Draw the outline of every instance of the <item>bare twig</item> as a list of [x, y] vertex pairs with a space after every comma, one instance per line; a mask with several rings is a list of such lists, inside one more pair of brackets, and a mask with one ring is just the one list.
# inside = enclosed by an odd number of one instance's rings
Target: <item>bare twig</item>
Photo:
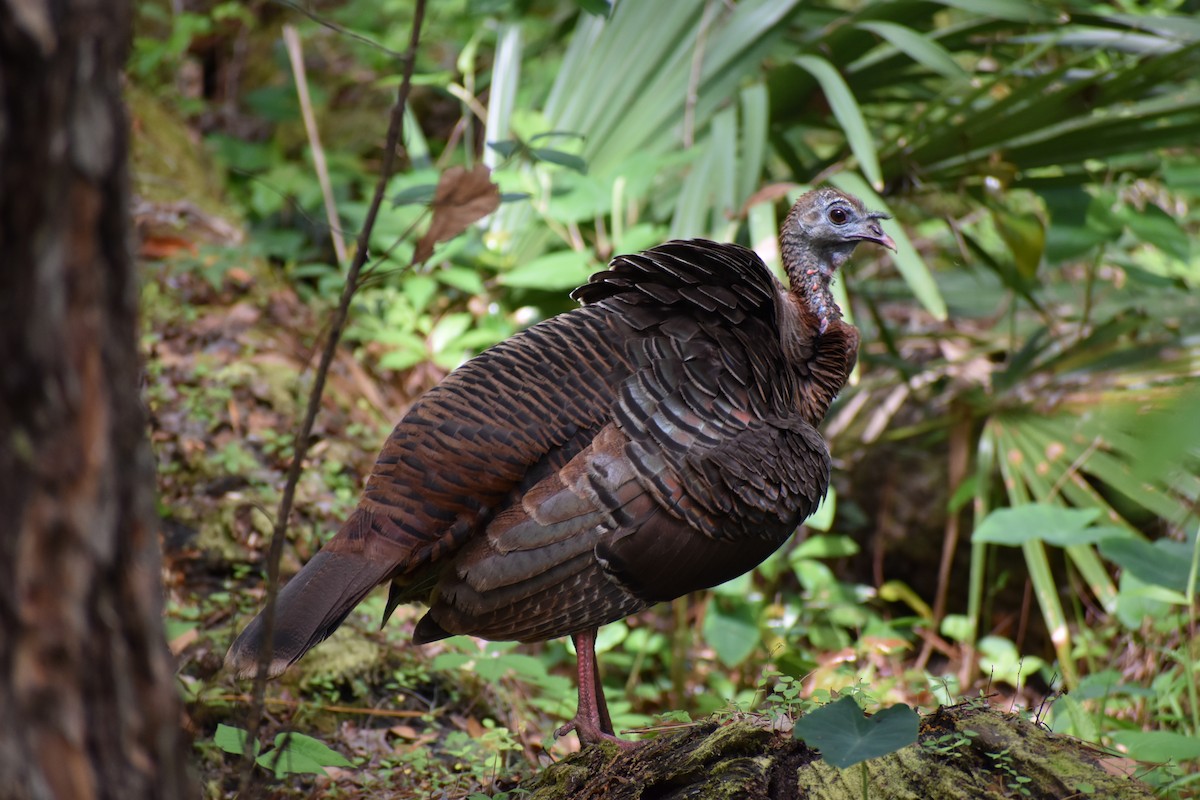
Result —
[[[264, 698], [264, 705], [277, 707], [298, 709], [303, 707], [330, 713], [353, 714], [357, 715], [392, 718], [422, 718], [439, 712], [427, 710], [381, 709], [352, 706], [321, 704], [313, 704], [282, 698]], [[218, 695], [212, 699], [219, 701], [235, 703], [248, 703], [253, 702], [253, 696], [244, 693]]]
[[380, 174], [371, 203], [357, 241], [355, 256], [349, 268], [340, 301], [331, 321], [329, 335], [316, 372], [303, 423], [295, 438], [293, 453], [273, 531], [267, 559], [267, 592], [263, 618], [263, 646], [260, 652], [247, 724], [247, 736], [238, 797], [248, 798], [254, 772], [253, 752], [263, 711], [268, 669], [273, 648], [280, 562], [286, 535], [287, 524], [327, 375], [348, 315], [350, 303], [356, 289], [359, 274], [368, 257], [370, 237], [383, 200], [387, 185], [395, 169], [397, 147], [401, 146], [404, 113], [410, 89], [426, 4], [425, 0], [416, 0], [409, 46], [403, 58], [403, 77], [390, 117]]
[[[937, 586], [933, 608], [933, 618], [930, 624], [930, 633], [936, 634], [945, 615], [951, 573], [960, 536], [961, 514], [960, 509], [954, 509], [948, 514], [944, 530], [944, 539], [941, 559], [939, 566]], [[970, 417], [962, 413], [957, 413], [950, 430], [948, 462], [949, 466], [949, 486], [957, 492], [967, 478], [970, 465], [971, 423]], [[937, 641], [933, 635], [925, 638], [923, 647], [915, 663], [917, 669], [923, 670], [932, 654]]]
[[388, 48], [376, 41], [340, 25], [314, 12], [305, 5], [289, 0], [271, 0], [276, 3], [303, 15], [315, 22], [339, 34], [355, 40], [391, 57], [402, 61], [408, 55], [399, 53]]
[[286, 23], [283, 27], [283, 36], [295, 82], [303, 120], [310, 145], [314, 166], [322, 193], [331, 239], [339, 266], [347, 263], [346, 247], [341, 234], [336, 204], [333, 194], [326, 161], [308, 88], [300, 38], [296, 27]]

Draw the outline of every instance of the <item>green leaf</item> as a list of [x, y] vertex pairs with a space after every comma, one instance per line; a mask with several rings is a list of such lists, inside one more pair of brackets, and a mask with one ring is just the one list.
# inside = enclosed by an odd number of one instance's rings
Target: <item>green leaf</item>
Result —
[[594, 651], [598, 654], [607, 653], [621, 644], [629, 636], [629, 628], [621, 621], [602, 626], [598, 631], [594, 645]]
[[457, 652], [443, 652], [436, 655], [431, 663], [431, 668], [436, 671], [448, 671], [462, 668], [474, 660], [475, 656]]
[[608, 0], [574, 0], [581, 9], [590, 14], [602, 17], [608, 17], [611, 11], [611, 6]]
[[[1181, 592], [1186, 592], [1192, 557], [1192, 543], [1164, 539], [1152, 543], [1136, 538], [1107, 539], [1099, 543], [1101, 554], [1145, 583]], [[1200, 587], [1200, 578], [1196, 583]]]
[[830, 487], [816, 510], [803, 523], [807, 529], [821, 531], [828, 531], [832, 526], [836, 511], [836, 493], [834, 488]]
[[809, 537], [794, 549], [792, 558], [796, 559], [811, 558], [836, 558], [852, 556], [858, 553], [860, 549], [856, 542], [848, 536], [840, 535], [820, 535]]
[[943, 619], [939, 629], [941, 634], [947, 638], [957, 642], [965, 642], [973, 633], [974, 627], [970, 618], [961, 614], [947, 614]]
[[1025, 0], [940, 0], [946, 5], [986, 17], [992, 17], [1021, 23], [1040, 22], [1053, 22], [1056, 16], [1051, 9], [1040, 3], [1032, 3]]
[[563, 166], [582, 174], [587, 173], [587, 164], [580, 156], [551, 148], [531, 148], [530, 153], [536, 160], [543, 161]]
[[1023, 656], [1011, 640], [998, 636], [984, 636], [977, 644], [980, 670], [983, 674], [992, 676], [995, 680], [1004, 682], [1016, 687], [1027, 681], [1041, 669], [1045, 662], [1036, 656]]
[[[247, 733], [244, 729], [219, 723], [214, 736], [214, 743], [225, 752], [241, 756], [245, 751], [245, 744]], [[257, 754], [262, 747], [257, 741], [253, 750]]]
[[426, 205], [432, 202], [434, 198], [436, 190], [436, 184], [420, 184], [405, 188], [391, 198], [393, 207], [411, 204], [421, 204]]
[[586, 282], [594, 267], [588, 254], [580, 251], [566, 250], [547, 254], [500, 275], [499, 282], [510, 287], [531, 288], [552, 291], [572, 289]]
[[756, 83], [744, 88], [740, 94], [741, 149], [741, 161], [736, 167], [738, 186], [736, 199], [739, 204], [743, 203], [759, 188], [769, 139], [769, 126], [770, 122], [768, 90], [764, 83]]
[[820, 750], [823, 759], [838, 768], [845, 769], [866, 760], [883, 756], [899, 750], [916, 742], [919, 728], [919, 716], [906, 705], [900, 704], [885, 709], [870, 717], [866, 717], [851, 696], [843, 698], [806, 715], [795, 723], [794, 736], [812, 747]]
[[1110, 734], [1113, 741], [1126, 748], [1128, 757], [1139, 761], [1156, 762], [1185, 761], [1200, 758], [1200, 737], [1192, 736], [1166, 731], [1118, 731]]
[[1132, 232], [1142, 241], [1153, 246], [1182, 261], [1189, 261], [1191, 252], [1191, 245], [1189, 236], [1180, 226], [1176, 220], [1155, 204], [1147, 203], [1143, 210], [1129, 207], [1124, 208], [1119, 216], [1129, 227]]
[[1094, 542], [1114, 535], [1112, 529], [1104, 528], [1102, 535], [1085, 530], [1102, 514], [1098, 508], [1075, 509], [1047, 504], [1030, 503], [1012, 508], [1003, 508], [993, 511], [978, 525], [972, 537], [973, 541], [1013, 546], [1017, 546], [1033, 540], [1040, 540], [1058, 546]]
[[1046, 233], [1045, 258], [1052, 263], [1058, 263], [1083, 255], [1099, 244], [1115, 241], [1121, 234], [1122, 226], [1109, 209], [1107, 201], [1093, 196], [1078, 186], [1043, 188], [1038, 192], [1045, 203], [1050, 216], [1050, 224]]
[[824, 59], [813, 55], [800, 55], [795, 60], [796, 64], [811, 74], [820, 85], [833, 112], [846, 137], [851, 150], [858, 159], [860, 168], [873, 186], [881, 187], [883, 183], [878, 156], [861, 110], [848, 85], [833, 65]]
[[873, 32], [920, 64], [948, 78], [955, 80], [967, 77], [968, 73], [956, 62], [950, 53], [936, 41], [908, 27], [890, 22], [873, 20], [858, 22], [856, 27]]
[[747, 659], [761, 640], [755, 608], [747, 602], [713, 596], [710, 600], [704, 622], [704, 638], [713, 648], [719, 660], [727, 667], [735, 667]]
[[1019, 275], [1027, 281], [1035, 277], [1045, 248], [1046, 232], [1041, 220], [1033, 213], [1015, 213], [1003, 208], [993, 207], [992, 214], [997, 230], [1012, 254]]
[[323, 768], [329, 766], [343, 767], [352, 766], [352, 762], [320, 741], [310, 736], [293, 732], [277, 734], [275, 740], [276, 749], [260, 755], [256, 760], [257, 764], [273, 771], [277, 778], [290, 774], [327, 774]]
[[522, 148], [521, 142], [514, 140], [501, 140], [487, 142], [487, 146], [506, 159], [511, 157]]
[[434, 275], [438, 281], [458, 289], [470, 295], [478, 296], [485, 292], [485, 286], [477, 271], [468, 267], [446, 266], [436, 271]]

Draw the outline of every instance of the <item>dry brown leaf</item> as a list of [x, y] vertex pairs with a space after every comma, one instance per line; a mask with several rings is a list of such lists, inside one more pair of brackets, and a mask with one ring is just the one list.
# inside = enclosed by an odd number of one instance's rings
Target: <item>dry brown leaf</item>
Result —
[[189, 646], [199, 638], [199, 631], [194, 627], [186, 630], [170, 641], [168, 647], [173, 656], [178, 656]]
[[409, 725], [396, 725], [389, 728], [389, 732], [401, 738], [410, 739], [416, 739], [421, 735], [415, 728]]
[[470, 172], [461, 167], [452, 167], [443, 172], [439, 180], [431, 207], [433, 215], [430, 227], [417, 244], [414, 251], [413, 263], [422, 263], [431, 257], [435, 243], [451, 239], [465, 231], [472, 224], [496, 210], [500, 203], [500, 188], [490, 180], [490, 172], [486, 166], [478, 163]]
[[764, 203], [774, 203], [786, 197], [788, 193], [798, 188], [797, 184], [790, 182], [766, 184], [749, 197], [738, 214], [738, 218], [746, 216], [751, 207]]

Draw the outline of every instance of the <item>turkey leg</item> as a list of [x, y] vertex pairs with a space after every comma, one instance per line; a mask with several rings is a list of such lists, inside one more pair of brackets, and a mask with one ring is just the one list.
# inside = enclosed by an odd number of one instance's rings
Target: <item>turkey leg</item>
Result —
[[583, 746], [605, 741], [610, 741], [623, 748], [633, 748], [636, 743], [623, 740], [615, 736], [599, 676], [598, 664], [595, 654], [596, 628], [572, 635], [577, 655], [578, 693], [577, 713], [574, 718], [555, 732], [558, 737], [575, 730]]

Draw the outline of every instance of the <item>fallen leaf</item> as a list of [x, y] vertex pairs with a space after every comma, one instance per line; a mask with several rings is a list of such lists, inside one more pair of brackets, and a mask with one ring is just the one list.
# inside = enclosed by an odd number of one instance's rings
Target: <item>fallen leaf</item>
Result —
[[775, 203], [784, 198], [791, 192], [799, 188], [797, 184], [789, 182], [766, 184], [749, 197], [738, 214], [739, 218], [746, 216], [751, 207], [764, 203]]
[[173, 656], [178, 656], [189, 646], [199, 638], [199, 633], [196, 627], [192, 627], [187, 629], [169, 642], [169, 649]]
[[181, 236], [163, 235], [148, 235], [143, 237], [140, 243], [139, 256], [146, 259], [157, 260], [169, 258], [183, 252], [195, 255], [198, 251], [195, 243]]
[[500, 203], [500, 188], [490, 180], [490, 172], [486, 166], [479, 164], [469, 171], [461, 167], [452, 167], [444, 172], [440, 177], [432, 204], [433, 217], [429, 228], [414, 249], [413, 263], [422, 263], [431, 257], [435, 243], [451, 239], [465, 231], [472, 224], [496, 210]]
[[482, 737], [486, 733], [487, 729], [474, 717], [471, 717], [466, 720], [466, 726], [468, 735], [475, 739]]
[[395, 725], [388, 729], [391, 733], [401, 738], [410, 739], [416, 739], [421, 735], [414, 727], [407, 725]]

